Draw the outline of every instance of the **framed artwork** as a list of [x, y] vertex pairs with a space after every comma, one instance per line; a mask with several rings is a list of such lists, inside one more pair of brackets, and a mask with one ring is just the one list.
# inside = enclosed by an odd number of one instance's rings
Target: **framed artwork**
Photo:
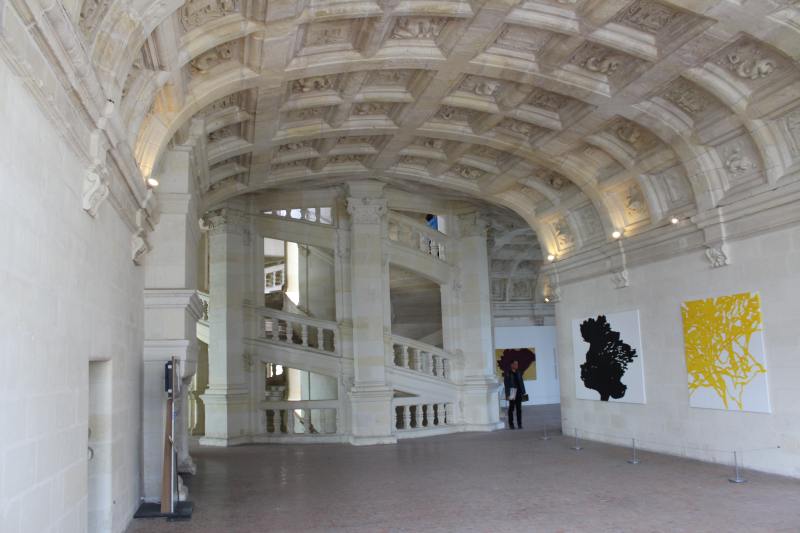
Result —
[[496, 349], [495, 354], [496, 364], [495, 368], [496, 374], [501, 381], [506, 370], [510, 368], [511, 363], [516, 359], [519, 363], [519, 370], [522, 371], [523, 380], [537, 380], [535, 348], [510, 348], [508, 349]]
[[631, 403], [646, 403], [639, 314], [637, 310], [623, 312], [602, 314], [572, 320], [572, 329], [575, 375], [576, 397], [582, 399]]
[[691, 407], [738, 411], [771, 412], [763, 334], [763, 325], [759, 293], [740, 293], [726, 296], [683, 302], [681, 309], [683, 324], [685, 355], [688, 378], [689, 402]]

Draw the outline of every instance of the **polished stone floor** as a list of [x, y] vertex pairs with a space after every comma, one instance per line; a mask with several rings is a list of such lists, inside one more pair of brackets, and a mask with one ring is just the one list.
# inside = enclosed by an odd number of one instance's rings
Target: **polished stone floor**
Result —
[[346, 445], [264, 445], [219, 449], [198, 448], [193, 454], [198, 464], [198, 474], [189, 481], [195, 512], [191, 522], [171, 523], [158, 519], [135, 520], [127, 532], [245, 533], [268, 532], [529, 532], [800, 532], [800, 481], [747, 471], [748, 484], [729, 484], [730, 468], [645, 452], [640, 465], [627, 464], [628, 449], [587, 442], [580, 453], [570, 449], [573, 440], [558, 436], [548, 441], [540, 440], [541, 421], [550, 419], [557, 428], [558, 406], [526, 409], [526, 430], [473, 433], [403, 441], [395, 446], [357, 447]]

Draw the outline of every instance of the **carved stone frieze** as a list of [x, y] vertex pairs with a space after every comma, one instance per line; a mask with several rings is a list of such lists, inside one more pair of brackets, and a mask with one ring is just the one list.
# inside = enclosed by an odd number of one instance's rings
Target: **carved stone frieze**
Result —
[[465, 179], [474, 180], [480, 179], [486, 175], [486, 172], [483, 171], [474, 167], [469, 166], [460, 164], [452, 166], [452, 172]]
[[462, 108], [446, 105], [442, 105], [436, 115], [437, 118], [447, 121], [467, 122], [470, 117], [470, 111]]
[[712, 102], [712, 97], [694, 84], [683, 78], [677, 78], [660, 96], [671, 102], [685, 112], [692, 116], [703, 112]]
[[581, 234], [586, 242], [587, 241], [597, 238], [603, 235], [603, 226], [597, 211], [593, 204], [589, 203], [579, 208], [575, 212], [575, 217], [579, 226]]
[[286, 153], [295, 152], [301, 150], [305, 148], [310, 148], [312, 144], [308, 141], [303, 141], [301, 142], [292, 142], [284, 144], [279, 146], [278, 151], [280, 153]]
[[759, 166], [750, 148], [746, 148], [744, 141], [735, 141], [722, 147], [721, 148], [724, 166], [732, 180], [736, 181], [741, 178], [745, 177], [758, 170]]
[[560, 218], [551, 224], [551, 226], [557, 247], [559, 251], [564, 251], [574, 246], [575, 242], [575, 238], [567, 221], [562, 218]]
[[395, 26], [391, 34], [391, 39], [397, 40], [416, 39], [433, 40], [437, 38], [448, 20], [442, 17], [424, 17], [404, 16], [397, 19]]
[[624, 203], [625, 213], [628, 219], [632, 221], [637, 221], [647, 217], [647, 205], [641, 190], [637, 185], [633, 185], [628, 187], [624, 194]]
[[241, 105], [241, 93], [233, 93], [217, 100], [208, 106], [203, 110], [202, 114], [207, 116], [232, 107], [237, 107]]
[[558, 111], [567, 105], [568, 101], [567, 97], [554, 93], [540, 89], [536, 89], [527, 97], [526, 102], [534, 106], [552, 111]]
[[319, 92], [333, 89], [334, 85], [334, 76], [315, 76], [307, 78], [295, 80], [292, 84], [292, 89], [294, 93], [300, 93]]
[[367, 81], [367, 86], [399, 86], [406, 87], [412, 76], [415, 71], [408, 69], [394, 69], [390, 70], [381, 70], [371, 73]]
[[379, 224], [387, 212], [387, 201], [382, 198], [357, 198], [349, 197], [347, 200], [347, 210], [354, 224]]
[[353, 113], [356, 115], [364, 116], [371, 115], [387, 115], [391, 110], [393, 104], [386, 102], [365, 102], [363, 103], [359, 103], [354, 106]]
[[355, 163], [362, 163], [365, 156], [360, 154], [338, 154], [328, 158], [328, 163], [332, 164]]
[[502, 87], [501, 81], [473, 76], [467, 76], [461, 83], [459, 86], [459, 90], [470, 92], [478, 96], [494, 97]]
[[679, 16], [679, 12], [663, 3], [651, 0], [637, 0], [620, 12], [615, 19], [617, 22], [634, 27], [648, 33], [657, 34], [671, 23]]
[[408, 155], [404, 155], [400, 157], [399, 162], [400, 164], [414, 166], [426, 167], [430, 164], [430, 160], [420, 157], [412, 156]]
[[229, 125], [215, 130], [209, 133], [207, 138], [209, 142], [213, 142], [218, 141], [222, 139], [232, 137], [237, 135], [236, 129], [233, 125]]
[[239, 10], [239, 0], [187, 0], [184, 4], [180, 11], [180, 16], [181, 22], [186, 30], [191, 30], [213, 20], [217, 19], [236, 12]]
[[84, 0], [81, 6], [79, 18], [79, 27], [85, 35], [89, 35], [93, 33], [98, 23], [105, 14], [111, 2], [110, 0]]
[[351, 33], [352, 23], [349, 19], [342, 21], [335, 21], [312, 24], [308, 29], [305, 36], [304, 45], [309, 47], [332, 45], [351, 42]]
[[719, 65], [727, 69], [742, 79], [753, 81], [765, 78], [778, 68], [778, 62], [762, 47], [751, 42], [743, 41], [726, 50], [716, 61]]
[[307, 108], [289, 111], [286, 115], [286, 119], [290, 122], [295, 121], [312, 120], [321, 119], [327, 110], [327, 107], [313, 107], [311, 108]]
[[535, 54], [543, 50], [546, 45], [553, 35], [551, 32], [518, 25], [506, 25], [494, 43], [502, 48], [525, 53], [531, 53]]
[[502, 121], [498, 126], [499, 127], [510, 131], [516, 134], [521, 135], [529, 139], [533, 138], [544, 132], [543, 128], [515, 119], [507, 118]]
[[211, 69], [220, 64], [231, 59], [236, 55], [238, 46], [236, 42], [230, 42], [219, 45], [212, 49], [205, 52], [191, 61], [190, 66], [192, 74], [199, 75], [207, 74]]

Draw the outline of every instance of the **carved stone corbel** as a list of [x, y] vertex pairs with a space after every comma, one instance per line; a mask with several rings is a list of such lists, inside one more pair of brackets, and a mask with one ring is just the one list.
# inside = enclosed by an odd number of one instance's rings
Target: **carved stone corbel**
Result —
[[86, 173], [84, 177], [82, 189], [82, 207], [91, 217], [96, 217], [100, 206], [110, 193], [107, 176], [108, 172], [104, 165], [97, 164], [92, 166]]
[[705, 254], [712, 268], [719, 268], [730, 264], [730, 256], [727, 244], [722, 242], [706, 246]]
[[611, 273], [611, 281], [615, 289], [621, 289], [629, 286], [629, 280], [628, 273], [627, 269], [623, 268], [624, 269], [617, 270]]

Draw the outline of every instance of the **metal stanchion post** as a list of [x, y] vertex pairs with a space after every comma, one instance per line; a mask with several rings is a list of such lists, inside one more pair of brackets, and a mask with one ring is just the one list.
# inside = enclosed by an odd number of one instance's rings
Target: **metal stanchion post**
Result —
[[639, 462], [636, 443], [636, 439], [634, 437], [632, 440], [632, 458], [626, 462], [630, 464], [639, 464]]
[[571, 449], [578, 451], [582, 450], [582, 448], [579, 444], [578, 435], [578, 431], [575, 427], [574, 432], [575, 444]]
[[543, 434], [540, 438], [540, 439], [545, 441], [550, 440], [550, 436], [548, 434], [547, 429], [547, 425], [545, 422], [543, 425]]
[[734, 449], [733, 453], [734, 463], [734, 474], [735, 474], [733, 478], [729, 478], [729, 481], [733, 483], [743, 483], [748, 481], [742, 477], [738, 458], [737, 453]]

